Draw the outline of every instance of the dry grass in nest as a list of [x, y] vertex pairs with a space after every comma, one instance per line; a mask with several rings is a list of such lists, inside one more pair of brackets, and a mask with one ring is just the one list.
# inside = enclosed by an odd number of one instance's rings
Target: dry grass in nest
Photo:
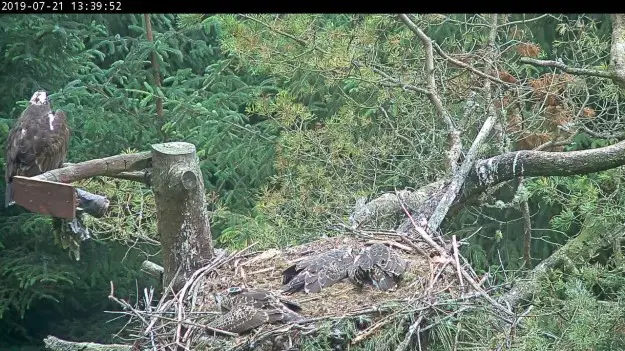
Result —
[[[299, 291], [288, 298], [302, 304], [302, 314], [307, 317], [315, 317], [345, 314], [387, 301], [421, 294], [427, 287], [427, 281], [432, 273], [432, 269], [429, 257], [424, 257], [408, 246], [396, 243], [411, 251], [406, 251], [395, 246], [393, 250], [397, 251], [410, 263], [401, 283], [396, 290], [387, 292], [380, 291], [367, 285], [362, 290], [358, 289], [346, 279], [315, 294], [306, 294]], [[369, 240], [355, 237], [336, 237], [312, 242], [304, 245], [283, 250], [284, 251], [273, 250], [238, 259], [216, 270], [217, 276], [210, 281], [209, 293], [222, 290], [234, 286], [242, 286], [250, 288], [278, 291], [282, 285], [282, 271], [297, 261], [309, 256], [328, 251], [342, 245], [348, 245], [357, 251], [366, 245]], [[445, 286], [454, 286], [457, 277], [451, 267], [446, 274], [441, 275], [434, 289], [443, 290]], [[214, 306], [205, 306], [210, 308]]]
[[[113, 287], [109, 298], [125, 307], [126, 312], [133, 320], [133, 334], [139, 335], [134, 345], [165, 350], [284, 350], [322, 332], [327, 324], [351, 321], [352, 333], [345, 342], [355, 345], [364, 340], [377, 338], [386, 329], [404, 323], [407, 315], [414, 316], [415, 323], [425, 323], [428, 315], [442, 309], [451, 309], [461, 301], [483, 297], [495, 308], [505, 309], [489, 297], [480, 287], [483, 282], [466, 264], [461, 262], [455, 245], [441, 245], [422, 231], [422, 238], [377, 233], [373, 235], [362, 232], [358, 235], [328, 238], [291, 248], [252, 253], [248, 249], [232, 253], [221, 252], [206, 266], [196, 271], [176, 294], [164, 296], [158, 304], [141, 310], [115, 297]], [[388, 243], [408, 262], [408, 268], [399, 286], [393, 291], [383, 292], [367, 286], [360, 290], [345, 280], [313, 294], [298, 292], [287, 297], [301, 305], [305, 320], [291, 324], [264, 325], [242, 336], [213, 329], [206, 325], [219, 314], [212, 297], [212, 293], [234, 286], [240, 286], [277, 292], [282, 286], [282, 271], [299, 259], [345, 245], [357, 250], [374, 241]], [[410, 345], [416, 327], [411, 326], [400, 349], [404, 349]], [[151, 293], [145, 291], [146, 301], [152, 301]], [[362, 317], [366, 319], [367, 323], [356, 322]]]

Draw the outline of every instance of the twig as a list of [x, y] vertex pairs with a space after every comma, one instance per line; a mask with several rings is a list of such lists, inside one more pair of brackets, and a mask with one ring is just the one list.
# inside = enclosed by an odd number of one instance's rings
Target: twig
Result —
[[608, 71], [592, 69], [580, 68], [571, 67], [565, 64], [560, 60], [541, 60], [528, 57], [520, 57], [519, 62], [536, 66], [557, 68], [569, 74], [585, 76], [590, 76], [610, 79], [613, 80], [617, 77], [612, 73]]
[[[300, 45], [304, 47], [309, 47], [310, 43], [298, 38], [293, 35], [280, 30], [275, 28], [269, 24], [252, 17], [242, 14], [237, 14], [244, 18], [248, 19], [264, 26], [270, 30], [276, 33], [291, 39], [296, 42]], [[328, 52], [320, 48], [313, 46], [313, 50], [314, 49], [328, 55]]]
[[419, 327], [423, 319], [423, 315], [421, 314], [413, 324], [409, 327], [405, 337], [399, 345], [397, 346], [396, 351], [402, 351], [407, 350], [413, 337], [414, 333], [419, 331]]
[[428, 233], [426, 233], [424, 229], [417, 225], [412, 216], [406, 207], [403, 201], [398, 197], [401, 206], [405, 213], [408, 217], [417, 232], [428, 244], [434, 248], [444, 257], [448, 256], [445, 250], [434, 241]]
[[462, 270], [459, 259], [458, 252], [458, 245], [456, 239], [456, 235], [452, 235], [452, 243], [454, 258], [456, 266], [461, 290], [464, 292], [464, 284], [463, 282], [461, 270]]

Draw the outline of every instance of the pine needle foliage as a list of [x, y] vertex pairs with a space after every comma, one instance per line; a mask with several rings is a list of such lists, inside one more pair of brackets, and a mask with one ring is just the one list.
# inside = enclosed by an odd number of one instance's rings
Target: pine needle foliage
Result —
[[[123, 14], [119, 15], [48, 15], [4, 16], [0, 25], [4, 84], [0, 100], [0, 127], [3, 143], [14, 120], [23, 109], [34, 90], [42, 88], [50, 91], [53, 107], [63, 109], [67, 114], [73, 131], [68, 161], [76, 162], [118, 154], [129, 150], [148, 151], [151, 144], [168, 141], [187, 141], [196, 145], [207, 191], [214, 207], [223, 206], [236, 213], [248, 213], [253, 206], [255, 189], [261, 187], [273, 172], [273, 140], [278, 130], [270, 121], [254, 119], [245, 112], [247, 104], [263, 91], [272, 89], [272, 81], [246, 70], [221, 52], [218, 28], [179, 29], [177, 16], [165, 14], [150, 15], [154, 40], [148, 42], [143, 15]], [[19, 326], [18, 320], [38, 301], [58, 301], [62, 304], [77, 296], [94, 309], [98, 307], [91, 299], [106, 300], [105, 295], [84, 297], [102, 283], [106, 292], [111, 279], [119, 283], [121, 292], [134, 276], [125, 271], [120, 257], [116, 265], [92, 264], [84, 274], [75, 273], [88, 262], [102, 262], [107, 259], [98, 255], [72, 262], [66, 253], [55, 248], [49, 220], [14, 207], [5, 210], [6, 217], [0, 218], [0, 272], [2, 291], [0, 298], [1, 323]], [[137, 272], [140, 260], [157, 254], [153, 199], [149, 191], [138, 184], [104, 178], [85, 181], [77, 185], [111, 197], [115, 202], [108, 218], [89, 222], [98, 240], [121, 242], [139, 248], [132, 272]], [[154, 67], [149, 60], [154, 52], [160, 76], [160, 87], [154, 76]], [[125, 249], [113, 243], [107, 243], [116, 250], [106, 251], [109, 256]], [[157, 98], [163, 99], [163, 114], [156, 112]], [[85, 285], [85, 275], [99, 278]], [[80, 303], [74, 302], [67, 312], [75, 311]], [[217, 237], [221, 228], [217, 222], [213, 227]]]

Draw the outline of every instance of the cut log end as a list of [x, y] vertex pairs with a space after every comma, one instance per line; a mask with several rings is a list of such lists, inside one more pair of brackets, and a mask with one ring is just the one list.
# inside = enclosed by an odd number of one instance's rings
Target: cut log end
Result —
[[174, 156], [178, 156], [190, 154], [194, 154], [196, 150], [194, 145], [190, 143], [182, 142], [171, 142], [167, 143], [152, 145], [152, 150], [160, 154]]

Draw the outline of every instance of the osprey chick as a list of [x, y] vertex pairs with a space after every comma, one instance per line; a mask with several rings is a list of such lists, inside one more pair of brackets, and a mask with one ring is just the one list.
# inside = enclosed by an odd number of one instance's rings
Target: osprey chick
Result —
[[407, 263], [399, 254], [383, 244], [376, 243], [367, 248], [363, 248], [356, 257], [348, 273], [350, 281], [360, 288], [365, 283], [369, 283], [373, 285], [377, 288], [384, 291], [392, 289], [396, 287], [399, 280], [407, 268]]
[[283, 285], [282, 292], [289, 294], [303, 289], [305, 293], [315, 293], [321, 291], [324, 287], [328, 287], [340, 281], [348, 276], [347, 272], [354, 260], [352, 249], [350, 247], [343, 249], [335, 249], [306, 259], [297, 263], [286, 269], [283, 273]]
[[37, 91], [32, 96], [29, 104], [18, 119], [9, 134], [7, 140], [5, 160], [6, 161], [5, 172], [6, 191], [5, 196], [5, 208], [13, 204], [11, 188], [11, 182], [14, 176], [32, 177], [54, 169], [60, 168], [65, 161], [71, 132], [64, 112], [59, 110], [52, 112], [46, 91]]
[[297, 303], [281, 298], [268, 291], [236, 287], [232, 287], [221, 293], [214, 294], [214, 298], [217, 306], [224, 314], [209, 323], [211, 327], [240, 334], [264, 324], [270, 324], [278, 322], [286, 323], [303, 319], [297, 312], [302, 309]]
[[215, 294], [214, 297], [216, 304], [221, 311], [224, 312], [231, 310], [233, 306], [245, 304], [254, 306], [256, 308], [265, 308], [269, 306], [284, 307], [291, 311], [297, 312], [301, 311], [301, 306], [294, 302], [275, 295], [269, 291], [257, 289], [252, 289], [237, 287], [231, 287], [223, 292]]

